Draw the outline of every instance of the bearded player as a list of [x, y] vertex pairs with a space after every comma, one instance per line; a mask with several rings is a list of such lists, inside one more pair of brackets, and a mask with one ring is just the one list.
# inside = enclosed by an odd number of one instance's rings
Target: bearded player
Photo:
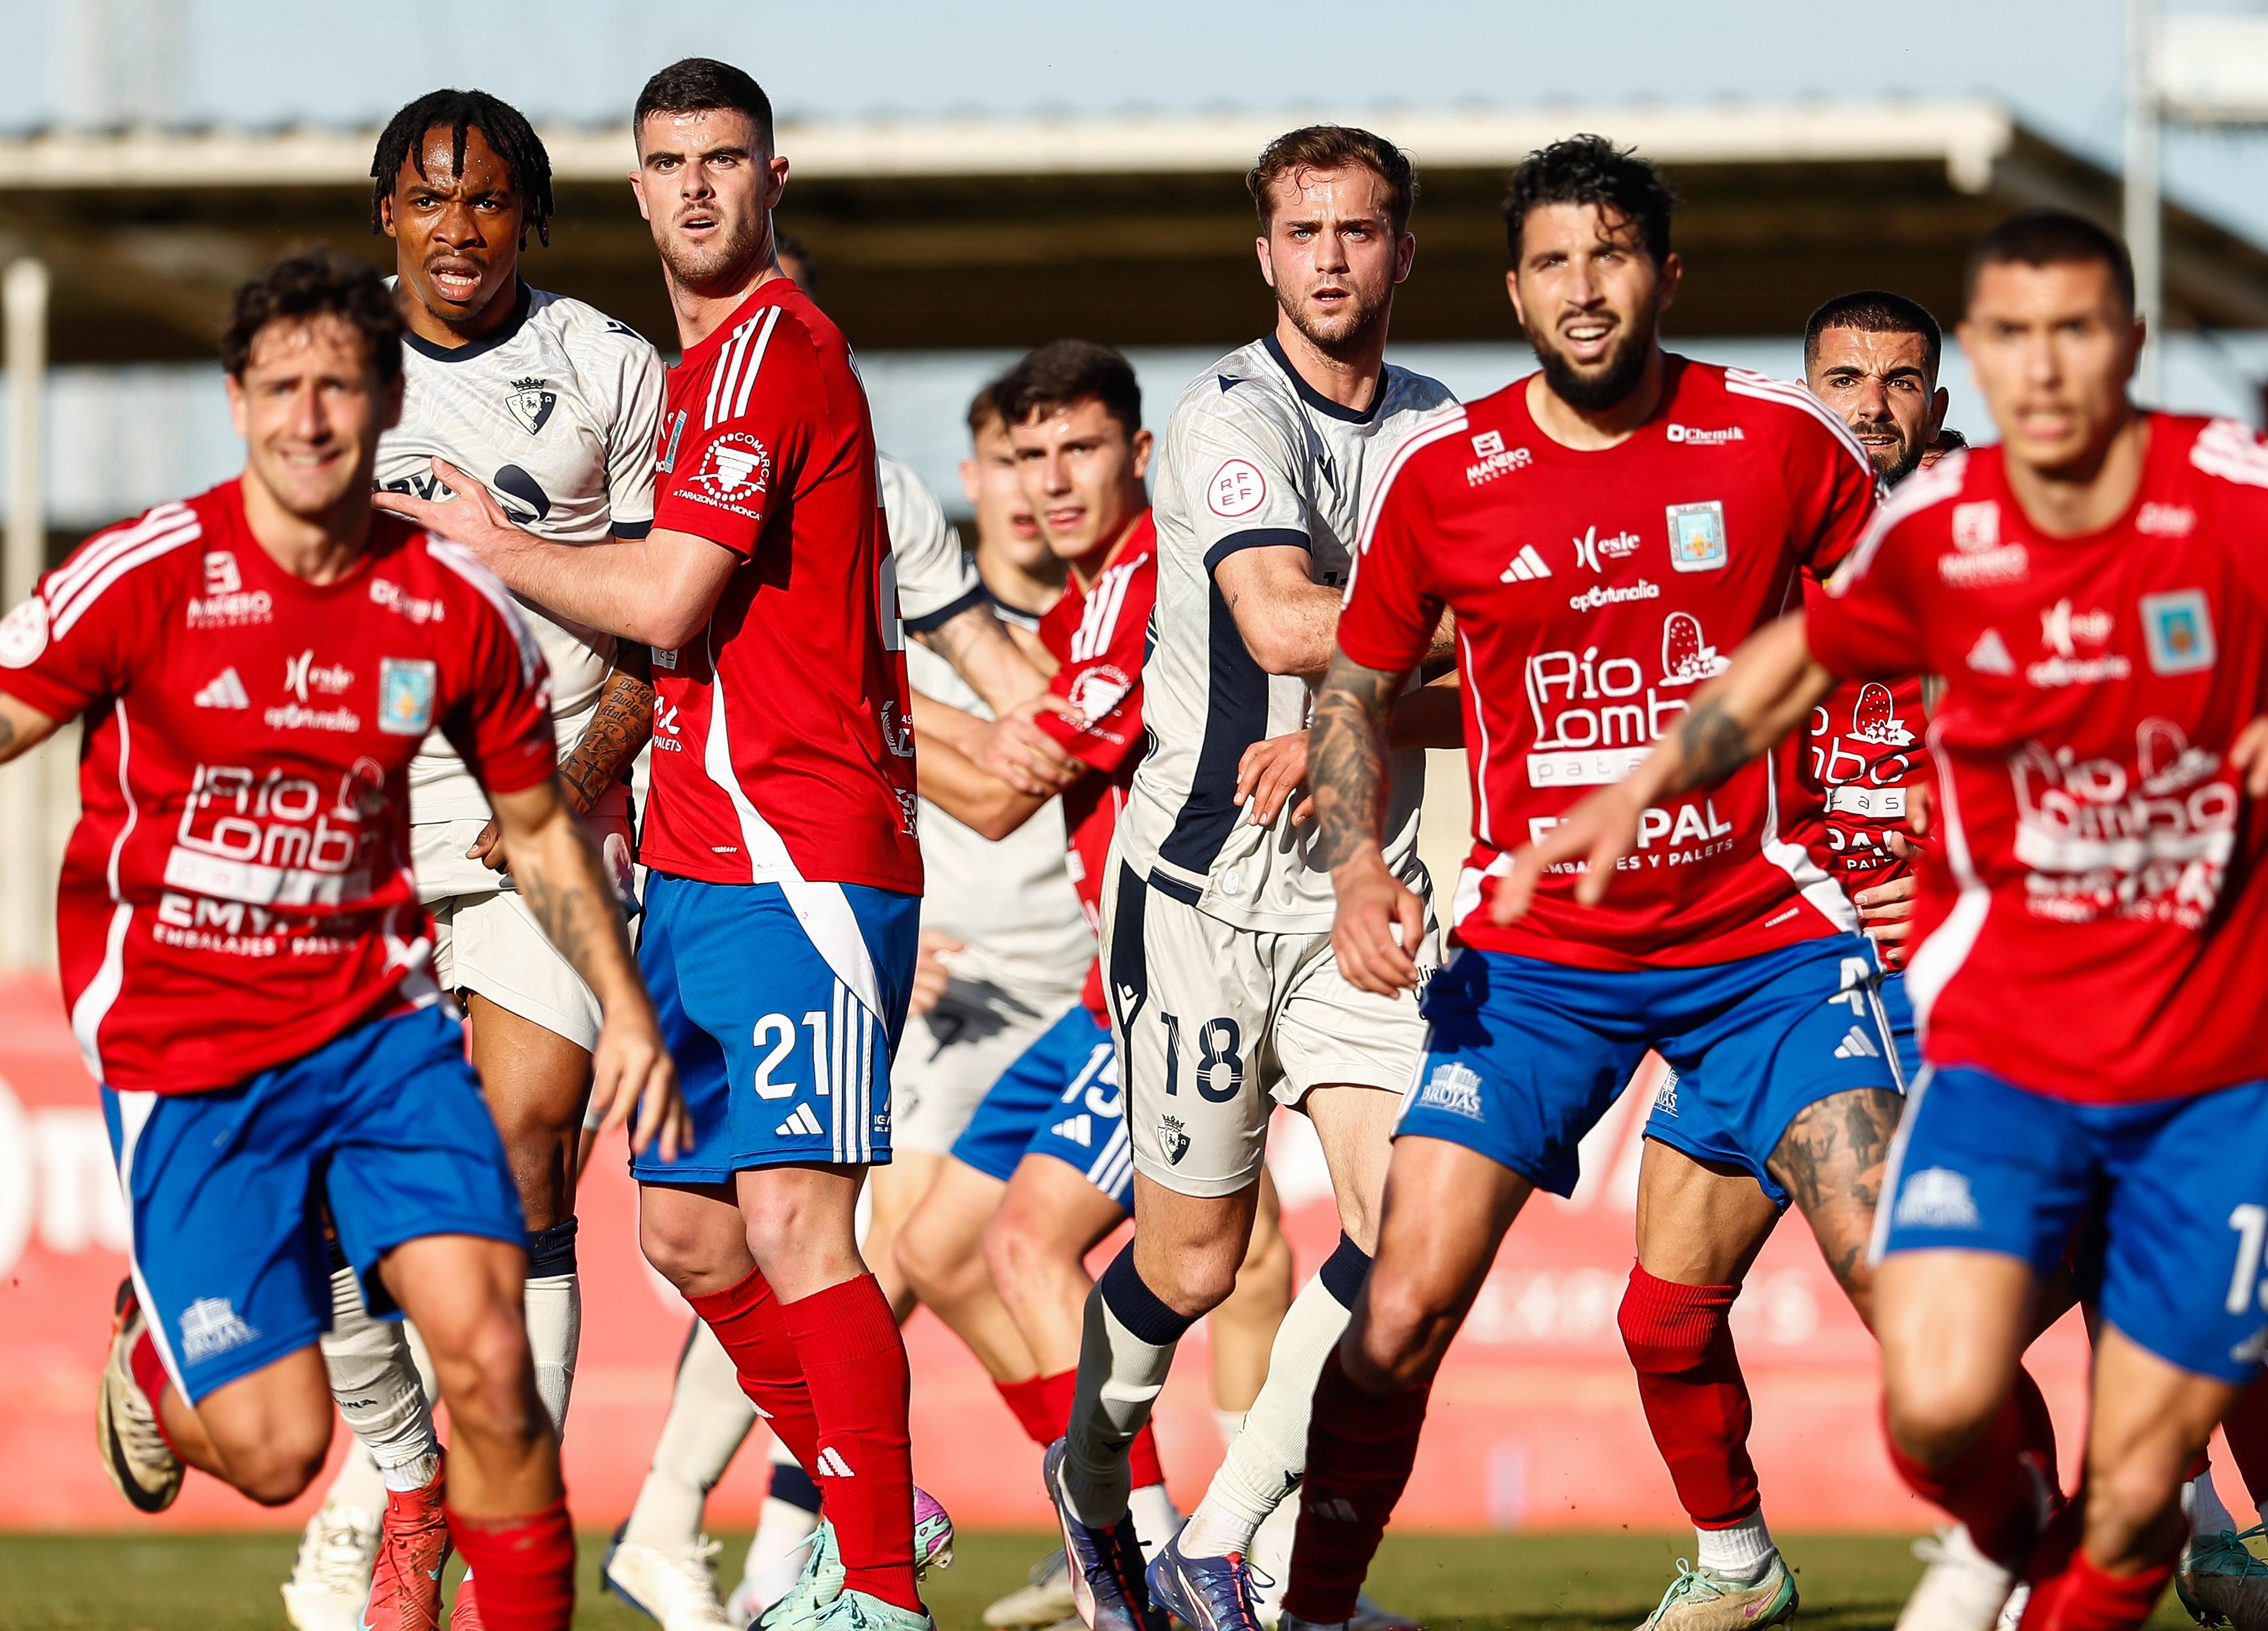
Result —
[[[2045, 210], [2003, 223], [1973, 253], [1961, 340], [2003, 441], [1949, 457], [1905, 485], [1827, 590], [1765, 632], [1631, 780], [1595, 797], [1534, 859], [1589, 858], [1589, 897], [1610, 882], [1637, 805], [1714, 780], [1776, 740], [1837, 683], [1923, 669], [1948, 684], [1930, 729], [1944, 863], [1926, 862], [1912, 986], [1931, 1072], [1899, 1135], [1875, 1245], [1889, 1450], [1909, 1486], [1955, 1517], [1963, 1540], [1926, 1573], [1899, 1624], [1942, 1631], [1992, 1627], [2020, 1576], [2036, 1581], [2024, 1624], [2124, 1631], [2147, 1620], [2181, 1550], [2180, 1484], [2215, 1424], [2259, 1371], [2268, 1195], [2257, 944], [2268, 915], [2261, 833], [2245, 805], [2268, 793], [2267, 580], [2255, 542], [2268, 521], [2268, 453], [2242, 425], [2135, 410], [2126, 393], [2143, 336], [2124, 247], [2085, 218]], [[2069, 1521], [2049, 1526], [2014, 1383], [2038, 1303], [2075, 1223], [2093, 1213], [2103, 1240], [2086, 1476]]]
[[[1278, 306], [1274, 332], [1206, 369], [1175, 405], [1157, 472], [1158, 605], [1142, 676], [1150, 749], [1135, 771], [1101, 895], [1104, 979], [1126, 1099], [1138, 1230], [1089, 1296], [1070, 1431], [1046, 1461], [1046, 1481], [1063, 1523], [1080, 1617], [1098, 1630], [1158, 1624], [1161, 1608], [1204, 1626], [1248, 1626], [1253, 1613], [1248, 1556], [1255, 1531], [1300, 1475], [1312, 1371], [1343, 1325], [1368, 1260], [1394, 1097], [1416, 1061], [1422, 1030], [1413, 1006], [1355, 989], [1340, 975], [1329, 942], [1329, 887], [1298, 800], [1246, 802], [1248, 756], [1291, 756], [1290, 781], [1300, 780], [1312, 684], [1327, 663], [1361, 493], [1395, 441], [1449, 393], [1383, 360], [1393, 292], [1411, 267], [1414, 175], [1407, 156], [1369, 131], [1320, 125], [1271, 142], [1247, 179], [1262, 231], [1255, 249]], [[1309, 1115], [1329, 1162], [1344, 1229], [1338, 1247], [1296, 1298], [1278, 1332], [1267, 1382], [1202, 1504], [1144, 1574], [1127, 1459], [1184, 1332], [1231, 1293], [1251, 1234], [1269, 1116], [1278, 1103]], [[1393, 813], [1391, 862], [1418, 889], [1428, 887], [1415, 852], [1420, 759], [1410, 752]], [[1430, 962], [1430, 930], [1418, 930], [1411, 950]]]
[[1678, 1101], [1703, 1110], [1745, 1167], [1789, 1190], [1854, 1299], [1872, 1212], [1866, 1173], [1882, 1161], [1901, 1085], [1874, 997], [1877, 966], [1845, 894], [1811, 858], [1822, 802], [1786, 756], [1703, 800], [1668, 801], [1645, 812], [1646, 843], [1611, 918], [1576, 906], [1564, 875], [1549, 880], [1533, 920], [1504, 926], [1491, 911], [1518, 842], [1550, 830], [1590, 786], [1617, 778], [1727, 662], [1723, 647], [1771, 619], [1857, 540], [1874, 509], [1875, 470], [1840, 423], [1799, 387], [1664, 354], [1657, 327], [1678, 285], [1668, 189], [1650, 165], [1595, 137], [1576, 137], [1532, 154], [1515, 176], [1506, 212], [1512, 302], [1543, 366], [1536, 373], [1428, 427], [1403, 445], [1370, 507], [1331, 674], [1317, 705], [1314, 784], [1339, 904], [1335, 940], [1348, 978], [1379, 993], [1416, 986], [1420, 969], [1407, 949], [1425, 911], [1381, 853], [1381, 812], [1391, 793], [1380, 740], [1388, 709], [1447, 610], [1454, 615], [1475, 781], [1474, 846], [1457, 898], [1458, 954], [1427, 985], [1428, 1051], [1403, 1103], [1377, 1260], [1351, 1324], [1320, 1379], [1286, 1620], [1342, 1624], [1413, 1458], [1432, 1377], [1517, 1214], [1538, 1188], [1565, 1196], [1577, 1180], [1577, 1146], [1651, 1049], [1676, 1071]]
[[431, 972], [430, 929], [409, 872], [408, 765], [431, 729], [441, 728], [492, 801], [544, 931], [603, 1000], [593, 1094], [616, 1124], [643, 1098], [639, 1140], [670, 1155], [686, 1132], [670, 1064], [589, 839], [557, 783], [548, 675], [539, 646], [499, 584], [462, 550], [371, 510], [378, 439], [401, 415], [401, 321], [382, 281], [361, 264], [323, 252], [287, 260], [238, 292], [222, 340], [228, 396], [247, 455], [241, 477], [92, 539], [0, 625], [0, 755], [12, 757], [84, 714], [83, 807], [58, 891], [61, 966], [76, 1033], [101, 1094], [131, 1221], [131, 1258], [100, 1395], [99, 1442], [114, 1483], [139, 1510], [163, 1510], [193, 1465], [270, 1506], [294, 1500], [323, 1465], [334, 1413], [317, 1338], [329, 1323], [325, 1212], [346, 1262], [423, 1327], [459, 1443], [444, 1522], [488, 1585], [491, 1626], [564, 1629], [572, 1616], [574, 1541], [522, 1322], [526, 1235], [505, 1153]]
[[[908, 1631], [931, 1624], [918, 1591], [905, 1352], [888, 1301], [858, 1255], [854, 1206], [865, 1170], [890, 1151], [889, 1070], [913, 976], [921, 876], [908, 695], [869, 410], [841, 333], [775, 264], [770, 218], [788, 176], [762, 90], [739, 69], [694, 57], [654, 75], [634, 108], [637, 198], [659, 251], [683, 349], [665, 402], [654, 528], [645, 539], [570, 549], [526, 533], [478, 492], [458, 530], [519, 594], [655, 648], [656, 713], [652, 796], [640, 842], [648, 876], [639, 960], [697, 1108], [696, 1147], [674, 1168], [638, 1160], [642, 1246], [732, 1354], [742, 1385], [826, 1493], [828, 1549], [814, 1548], [814, 1587], [798, 1611], [813, 1621]], [[932, 1509], [924, 1546], [948, 1545], [949, 1524]], [[381, 494], [389, 507], [430, 515], [423, 500]]]

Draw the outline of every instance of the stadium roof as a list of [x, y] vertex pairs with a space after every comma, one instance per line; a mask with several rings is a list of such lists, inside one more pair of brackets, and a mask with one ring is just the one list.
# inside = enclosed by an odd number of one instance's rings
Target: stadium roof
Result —
[[[1072, 333], [1131, 344], [1233, 343], [1263, 317], [1241, 173], [1266, 139], [1317, 113], [985, 116], [826, 121], [783, 125], [778, 144], [793, 165], [780, 225], [804, 237], [820, 262], [821, 296], [862, 347], [912, 349], [1024, 344]], [[1676, 232], [1689, 267], [1672, 327], [1681, 335], [1788, 333], [1822, 298], [1856, 286], [1884, 284], [1950, 312], [1967, 243], [2008, 210], [2050, 202], [2115, 217], [2116, 178], [1981, 100], [1374, 111], [1367, 120], [1412, 151], [1421, 169], [1418, 270], [1397, 303], [1396, 335], [1429, 341], [1506, 338], [1500, 202], [1505, 174], [1529, 149], [1576, 130], [1598, 130], [1664, 163], [1685, 202]], [[111, 134], [44, 134], [0, 140], [0, 242], [44, 255], [56, 270], [53, 356], [57, 362], [157, 360], [207, 355], [227, 289], [286, 247], [320, 240], [391, 261], [365, 231], [371, 131], [130, 130]], [[671, 330], [649, 240], [628, 196], [630, 134], [619, 128], [547, 129], [559, 208], [550, 249], [531, 249], [526, 271], [535, 283], [590, 299], [666, 343]], [[2169, 314], [2173, 323], [2268, 328], [2268, 253], [2236, 234], [2175, 210], [2168, 231]]]

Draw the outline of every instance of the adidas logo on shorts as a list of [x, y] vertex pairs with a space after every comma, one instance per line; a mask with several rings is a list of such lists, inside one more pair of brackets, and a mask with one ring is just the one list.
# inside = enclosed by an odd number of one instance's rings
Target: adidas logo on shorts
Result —
[[1092, 1148], [1092, 1120], [1089, 1115], [1082, 1113], [1054, 1125], [1049, 1130], [1051, 1135], [1085, 1148]]
[[809, 1104], [799, 1104], [792, 1114], [774, 1129], [777, 1136], [820, 1136], [825, 1132]]
[[1860, 1027], [1853, 1025], [1835, 1050], [1835, 1057], [1845, 1059], [1881, 1057], [1881, 1050], [1878, 1044], [1867, 1036]]

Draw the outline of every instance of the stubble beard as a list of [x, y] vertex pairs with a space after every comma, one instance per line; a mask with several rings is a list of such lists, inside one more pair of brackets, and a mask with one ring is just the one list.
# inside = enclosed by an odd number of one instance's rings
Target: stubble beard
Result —
[[1328, 328], [1302, 303], [1287, 298], [1279, 288], [1278, 297], [1279, 307], [1301, 336], [1322, 354], [1338, 361], [1360, 355], [1371, 344], [1390, 314], [1390, 296], [1373, 305], [1358, 293], [1353, 296], [1350, 310], [1329, 321]]
[[698, 290], [739, 281], [740, 274], [750, 267], [764, 235], [760, 215], [743, 220], [733, 232], [720, 234], [707, 246], [696, 246], [674, 235], [656, 240], [659, 252], [673, 279], [683, 287]]
[[1602, 368], [1587, 372], [1577, 368], [1554, 343], [1551, 333], [1528, 326], [1527, 335], [1550, 390], [1570, 406], [1582, 412], [1603, 412], [1624, 402], [1638, 386], [1656, 343], [1657, 326], [1649, 314], [1624, 328], [1620, 341]]

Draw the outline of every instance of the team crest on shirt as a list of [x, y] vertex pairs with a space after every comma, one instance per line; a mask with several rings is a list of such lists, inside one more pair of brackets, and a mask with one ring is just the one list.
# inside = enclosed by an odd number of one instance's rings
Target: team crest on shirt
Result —
[[556, 394], [547, 387], [548, 380], [533, 377], [515, 380], [511, 382], [511, 394], [504, 399], [506, 410], [529, 437], [536, 436], [542, 431], [556, 405]]
[[2139, 603], [2150, 668], [2157, 674], [2169, 675], [2205, 671], [2215, 665], [2217, 653], [2209, 607], [2202, 589], [2186, 589], [2166, 594], [2142, 596]]
[[431, 729], [437, 688], [437, 665], [431, 661], [383, 658], [380, 667], [379, 721], [381, 731], [388, 734], [423, 737]]
[[[1115, 710], [1132, 689], [1132, 681], [1120, 669], [1113, 665], [1099, 664], [1083, 670], [1071, 683], [1066, 701], [1078, 712], [1085, 727], [1093, 733], [1094, 725]], [[1109, 739], [1116, 742], [1123, 739], [1114, 736]]]
[[680, 490], [687, 497], [755, 519], [761, 519], [761, 510], [751, 506], [768, 491], [772, 466], [771, 454], [755, 436], [733, 431], [718, 436], [704, 448], [701, 463]]
[[1892, 693], [1887, 686], [1871, 681], [1861, 687], [1853, 708], [1851, 737], [1877, 746], [1903, 747], [1917, 740], [1904, 721], [1896, 716]]
[[1727, 539], [1722, 501], [1712, 500], [1666, 506], [1673, 570], [1690, 572], [1721, 570], [1728, 557]]
[[1175, 1116], [1165, 1115], [1157, 1127], [1160, 1147], [1169, 1165], [1177, 1165], [1190, 1148], [1191, 1140], [1183, 1123]]
[[0, 668], [20, 670], [37, 660], [48, 647], [51, 623], [44, 597], [36, 592], [0, 619]]

